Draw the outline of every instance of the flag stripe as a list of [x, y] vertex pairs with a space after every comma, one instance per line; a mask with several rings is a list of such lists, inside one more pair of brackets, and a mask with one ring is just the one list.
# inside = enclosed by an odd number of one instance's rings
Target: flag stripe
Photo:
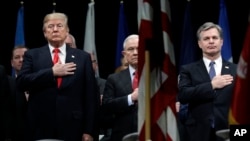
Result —
[[248, 109], [250, 98], [249, 91], [250, 73], [250, 39], [250, 21], [248, 24], [248, 28], [246, 34], [244, 43], [240, 58], [238, 63], [237, 70], [236, 82], [235, 84], [234, 93], [232, 99], [232, 101], [229, 114], [229, 120], [230, 124], [250, 124], [250, 113]]
[[[157, 1], [145, 0], [140, 2], [138, 6], [142, 11], [138, 12], [139, 16], [141, 17], [139, 29], [139, 34], [140, 38], [139, 43], [139, 73], [140, 77], [139, 86], [139, 105], [138, 120], [139, 136], [140, 140], [145, 140], [145, 119], [144, 115], [146, 115], [145, 106], [145, 87], [150, 87], [150, 98], [151, 96], [150, 105], [151, 127], [151, 140], [169, 140], [178, 141], [179, 139], [176, 118], [176, 113], [175, 106], [177, 91], [177, 78], [175, 65], [175, 61], [174, 50], [170, 34], [170, 29], [171, 22], [170, 13], [169, 2], [166, 0]], [[145, 56], [144, 54], [147, 49], [150, 53], [150, 74], [146, 74], [145, 65]], [[150, 86], [145, 86], [145, 79], [146, 75], [150, 75]], [[157, 11], [160, 7], [161, 11]]]

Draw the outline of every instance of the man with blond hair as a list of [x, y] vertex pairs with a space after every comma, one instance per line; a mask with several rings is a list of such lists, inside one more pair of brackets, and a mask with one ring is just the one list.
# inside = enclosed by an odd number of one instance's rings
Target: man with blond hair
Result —
[[26, 141], [30, 141], [46, 139], [54, 139], [66, 141], [93, 141], [93, 137], [95, 133], [95, 127], [97, 122], [99, 97], [97, 89], [96, 81], [94, 72], [92, 68], [91, 56], [88, 53], [81, 50], [71, 48], [69, 45], [66, 45], [65, 40], [69, 34], [68, 19], [64, 13], [50, 13], [45, 16], [43, 24], [43, 33], [48, 42], [48, 44], [42, 47], [34, 48], [27, 51], [24, 56], [24, 60], [22, 68], [18, 75], [17, 79], [18, 87], [22, 90], [29, 91], [29, 99], [27, 113], [27, 128]]

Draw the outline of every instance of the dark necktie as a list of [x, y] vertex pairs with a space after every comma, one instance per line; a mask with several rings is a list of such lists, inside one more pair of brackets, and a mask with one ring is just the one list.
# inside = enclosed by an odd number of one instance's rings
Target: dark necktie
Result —
[[137, 88], [138, 88], [138, 72], [136, 71], [133, 73], [134, 77], [132, 82], [132, 86], [133, 90]]
[[[53, 51], [54, 55], [53, 60], [53, 64], [56, 64], [59, 60], [59, 56], [60, 50], [57, 48], [56, 47]], [[60, 87], [62, 80], [62, 78], [61, 77], [57, 77], [57, 83], [58, 89]]]
[[215, 62], [211, 61], [209, 65], [210, 67], [209, 74], [211, 81], [213, 78], [216, 74], [214, 66]]

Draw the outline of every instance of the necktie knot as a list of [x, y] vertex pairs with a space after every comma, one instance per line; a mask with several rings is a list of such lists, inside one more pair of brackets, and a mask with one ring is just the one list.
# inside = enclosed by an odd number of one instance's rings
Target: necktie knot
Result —
[[57, 48], [56, 47], [53, 51], [53, 53], [59, 53], [61, 51]]
[[54, 48], [56, 49], [53, 49], [54, 57], [53, 58], [53, 62], [54, 64], [58, 62], [59, 60], [59, 54], [60, 50], [58, 48]]
[[214, 66], [215, 62], [213, 61], [211, 61], [209, 65], [210, 67]]

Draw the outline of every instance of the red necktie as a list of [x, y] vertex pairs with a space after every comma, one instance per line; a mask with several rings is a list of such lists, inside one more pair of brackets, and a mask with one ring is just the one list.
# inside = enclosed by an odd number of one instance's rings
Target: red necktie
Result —
[[[56, 64], [59, 60], [59, 54], [60, 50], [57, 48], [56, 47], [53, 51], [54, 53], [53, 64]], [[57, 83], [58, 89], [60, 87], [62, 80], [62, 78], [61, 77], [57, 77]]]
[[137, 88], [138, 88], [138, 72], [136, 71], [133, 73], [134, 77], [132, 82], [132, 86], [133, 90]]

